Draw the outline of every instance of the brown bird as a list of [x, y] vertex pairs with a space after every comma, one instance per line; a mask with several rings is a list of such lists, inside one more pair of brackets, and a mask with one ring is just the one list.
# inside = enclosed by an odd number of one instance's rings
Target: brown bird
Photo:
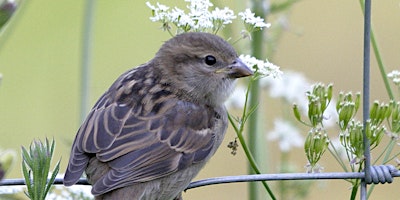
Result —
[[80, 128], [74, 141], [68, 166], [64, 178], [64, 185], [69, 186], [75, 184], [85, 170], [89, 182], [92, 186], [92, 193], [98, 199], [139, 199], [158, 200], [181, 199], [181, 193], [215, 152], [222, 141], [227, 127], [227, 113], [223, 104], [233, 90], [235, 79], [254, 74], [238, 57], [233, 47], [224, 40], [216, 35], [205, 33], [183, 33], [165, 42], [152, 60], [121, 75], [99, 99]]

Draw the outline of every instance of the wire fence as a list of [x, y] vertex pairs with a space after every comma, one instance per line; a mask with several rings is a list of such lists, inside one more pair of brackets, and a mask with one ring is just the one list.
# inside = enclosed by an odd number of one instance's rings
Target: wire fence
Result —
[[[400, 177], [400, 172], [393, 165], [386, 165], [372, 166], [370, 160], [370, 146], [364, 130], [364, 135], [363, 140], [365, 149], [364, 153], [365, 161], [364, 172], [343, 172], [321, 173], [290, 173], [268, 174], [247, 175], [216, 177], [192, 182], [187, 188], [187, 190], [210, 185], [221, 184], [244, 182], [269, 181], [294, 180], [315, 180], [338, 179], [361, 179], [360, 192], [360, 200], [367, 200], [367, 185], [372, 184], [380, 184], [391, 183], [394, 177]], [[370, 47], [371, 25], [371, 0], [365, 0], [364, 9], [364, 34], [363, 67], [363, 118], [364, 126], [369, 117], [370, 91]], [[0, 181], [0, 186], [6, 186], [25, 185], [24, 179], [7, 179]], [[86, 179], [82, 178], [78, 182], [77, 184], [84, 185], [89, 185]], [[60, 178], [56, 178], [54, 184], [62, 184], [64, 181]]]

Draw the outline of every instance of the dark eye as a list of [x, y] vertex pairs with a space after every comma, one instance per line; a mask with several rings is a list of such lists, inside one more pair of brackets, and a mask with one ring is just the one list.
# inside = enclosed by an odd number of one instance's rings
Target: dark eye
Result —
[[205, 58], [205, 63], [208, 65], [214, 65], [217, 61], [215, 57], [210, 55], [207, 55]]

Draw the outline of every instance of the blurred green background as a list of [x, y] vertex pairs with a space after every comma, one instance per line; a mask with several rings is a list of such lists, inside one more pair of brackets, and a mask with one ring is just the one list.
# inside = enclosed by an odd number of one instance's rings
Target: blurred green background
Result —
[[[80, 124], [79, 113], [80, 75], [82, 48], [82, 33], [85, 1], [57, 0], [24, 0], [19, 8], [17, 15], [0, 38], [0, 73], [4, 75], [0, 88], [0, 147], [20, 151], [21, 145], [28, 146], [33, 139], [55, 138], [57, 143], [55, 160], [62, 158], [61, 173], [65, 169], [69, 156], [70, 145]], [[334, 83], [336, 92], [343, 91], [362, 91], [362, 67], [363, 17], [358, 1], [338, 0], [334, 1], [304, 0], [298, 3], [286, 14], [288, 27], [276, 49], [276, 53], [272, 61], [284, 70], [298, 70], [312, 80], [325, 83]], [[162, 43], [170, 37], [167, 33], [160, 30], [160, 25], [149, 20], [151, 13], [144, 1], [123, 0], [115, 1], [104, 1], [96, 1], [93, 29], [93, 39], [90, 82], [90, 101], [92, 105], [120, 74], [130, 68], [146, 62], [152, 58]], [[381, 52], [388, 72], [395, 69], [400, 70], [400, 0], [387, 0], [372, 2], [372, 22]], [[230, 131], [219, 151], [197, 178], [246, 174], [246, 163], [242, 150], [235, 156], [231, 156], [226, 144], [236, 136]], [[237, 183], [205, 187], [188, 191], [184, 196], [188, 199], [222, 199], [247, 199], [247, 187], [245, 183]], [[320, 181], [313, 185], [309, 199], [348, 199], [350, 192], [350, 185], [341, 179], [333, 181]], [[388, 100], [374, 59], [372, 59], [371, 84], [371, 99]], [[371, 199], [395, 198], [400, 181], [396, 179], [394, 184], [376, 187]], [[236, 11], [242, 10], [248, 4], [244, 1], [230, 1], [226, 0], [217, 2], [218, 6], [227, 4]], [[322, 162], [326, 172], [340, 170], [327, 153]], [[6, 178], [21, 178], [20, 159]], [[291, 155], [294, 161], [305, 164], [306, 160], [301, 148]], [[279, 151], [277, 145], [266, 140], [267, 149], [271, 152]], [[275, 106], [267, 103], [264, 107], [267, 113], [273, 115]], [[183, 1], [160, 1], [169, 5], [184, 5]], [[270, 174], [277, 171], [273, 162], [268, 164]], [[273, 116], [267, 116], [266, 126], [272, 123]], [[272, 161], [277, 154], [270, 153]], [[304, 168], [299, 168], [299, 172], [304, 172]], [[239, 53], [247, 51], [238, 49]]]

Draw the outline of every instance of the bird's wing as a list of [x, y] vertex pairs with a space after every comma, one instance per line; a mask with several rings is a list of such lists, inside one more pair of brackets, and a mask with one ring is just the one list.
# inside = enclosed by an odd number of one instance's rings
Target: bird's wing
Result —
[[[162, 114], [156, 113], [151, 113], [146, 116], [136, 114], [133, 112], [125, 122], [120, 133], [112, 143], [110, 147], [100, 150], [96, 155], [99, 160], [103, 162], [107, 162], [111, 170], [94, 184], [92, 191], [98, 194], [104, 193], [113, 189], [134, 183], [150, 181], [159, 178], [163, 177], [198, 162], [202, 161], [209, 156], [214, 146], [215, 138], [213, 131], [215, 125], [216, 115], [212, 109], [186, 102], [174, 100], [169, 100], [159, 109], [163, 109]], [[96, 131], [97, 137], [103, 137], [102, 134], [113, 135], [105, 131]], [[87, 144], [86, 148], [91, 147], [95, 144]], [[90, 141], [95, 140], [99, 140], [93, 137]], [[102, 120], [108, 120], [103, 117]]]
[[148, 92], [135, 95], [128, 95], [124, 97], [120, 93], [118, 101], [110, 98], [111, 94], [104, 94], [96, 104], [79, 130], [75, 140], [68, 168], [64, 180], [64, 185], [72, 185], [80, 176], [86, 168], [91, 154], [95, 155], [99, 161], [108, 163], [110, 171], [94, 183], [92, 191], [95, 194], [101, 194], [114, 189], [137, 182], [143, 182], [153, 180], [165, 176], [203, 160], [211, 154], [215, 140], [214, 129], [217, 123], [222, 123], [217, 126], [224, 126], [220, 119], [222, 114], [207, 106], [203, 106], [173, 98], [170, 92], [152, 88]]

